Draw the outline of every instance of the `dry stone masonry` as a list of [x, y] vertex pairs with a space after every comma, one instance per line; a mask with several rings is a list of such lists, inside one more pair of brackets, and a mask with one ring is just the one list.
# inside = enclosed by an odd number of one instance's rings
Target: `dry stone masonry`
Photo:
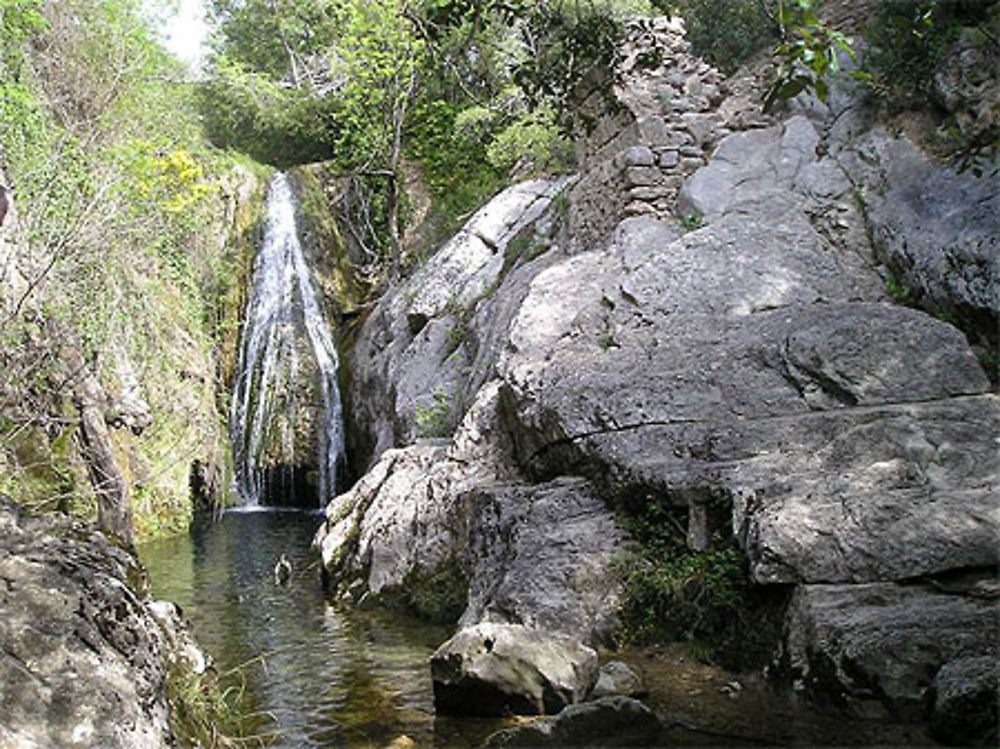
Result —
[[[622, 217], [644, 215], [666, 219], [676, 217], [675, 201], [684, 179], [704, 165], [719, 140], [734, 131], [765, 127], [773, 123], [773, 119], [761, 113], [759, 103], [746, 94], [733, 98], [732, 84], [720, 72], [691, 53], [681, 18], [659, 18], [631, 21], [619, 63], [614, 71], [592, 75], [580, 88], [580, 121], [585, 134], [577, 140], [577, 156], [583, 171], [579, 184], [573, 189], [572, 226], [575, 247], [582, 247], [604, 238]], [[698, 216], [684, 217], [696, 223]]]

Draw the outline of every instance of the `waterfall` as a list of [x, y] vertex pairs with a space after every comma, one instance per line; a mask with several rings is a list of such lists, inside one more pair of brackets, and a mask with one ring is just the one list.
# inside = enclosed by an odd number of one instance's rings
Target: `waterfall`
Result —
[[256, 257], [252, 290], [242, 331], [239, 366], [230, 409], [230, 429], [233, 440], [236, 488], [246, 505], [277, 504], [307, 505], [304, 486], [317, 493], [322, 508], [336, 490], [336, 471], [344, 453], [343, 424], [337, 380], [338, 356], [304, 256], [297, 229], [295, 199], [286, 174], [278, 174], [269, 185], [264, 239]]

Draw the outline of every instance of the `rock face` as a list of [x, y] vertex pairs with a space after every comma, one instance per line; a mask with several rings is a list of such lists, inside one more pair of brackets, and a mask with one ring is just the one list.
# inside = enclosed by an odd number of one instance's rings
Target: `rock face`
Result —
[[[808, 585], [799, 587], [790, 606], [787, 624], [788, 634], [785, 654], [790, 666], [800, 673], [807, 688], [872, 712], [877, 701], [890, 714], [919, 719], [939, 667], [965, 656], [985, 657], [995, 662], [997, 654], [996, 630], [1000, 611], [1000, 601], [945, 593], [929, 586], [871, 583], [860, 585]], [[949, 687], [937, 694], [950, 694]]]
[[551, 714], [583, 700], [594, 685], [598, 672], [597, 653], [573, 639], [543, 633], [539, 630], [516, 625], [482, 624], [460, 630], [431, 656], [431, 670], [434, 683], [435, 707], [442, 712], [474, 715]]
[[167, 673], [172, 667], [204, 671], [205, 659], [192, 641], [173, 606], [138, 596], [131, 586], [141, 571], [135, 559], [108, 542], [100, 533], [66, 521], [23, 517], [5, 498], [0, 501], [0, 653], [0, 745], [16, 747], [81, 747], [133, 749], [157, 749], [177, 745], [168, 723]]
[[384, 297], [363, 323], [347, 364], [353, 376], [345, 398], [350, 419], [348, 431], [349, 449], [356, 454], [377, 457], [387, 448], [409, 443], [418, 437], [435, 437], [451, 432], [461, 418], [460, 400], [465, 370], [470, 364], [466, 311], [491, 294], [506, 268], [517, 262], [522, 253], [535, 252], [547, 242], [543, 227], [537, 234], [534, 227], [569, 183], [568, 179], [536, 180], [509, 187], [483, 208], [412, 277]]
[[577, 479], [562, 479], [532, 486], [516, 480], [497, 420], [498, 383], [484, 388], [449, 446], [440, 441], [422, 442], [407, 448], [387, 451], [366, 476], [327, 508], [327, 520], [315, 538], [331, 584], [359, 598], [404, 592], [417, 579], [447, 568], [460, 570], [469, 590], [459, 611], [462, 624], [511, 622], [596, 641], [615, 625], [619, 585], [612, 563], [625, 537], [588, 482]]
[[910, 302], [959, 325], [974, 343], [997, 350], [1000, 321], [1000, 187], [996, 179], [978, 178], [970, 173], [958, 174], [951, 168], [932, 162], [904, 137], [895, 138], [877, 129], [839, 158], [851, 171], [865, 208], [865, 220], [872, 234], [876, 256], [892, 273]]
[[[461, 296], [467, 313], [461, 356], [431, 371], [414, 365], [412, 353], [440, 350], [442, 312], [413, 315], [396, 295], [362, 332], [352, 363], [355, 381], [380, 382], [374, 393], [400, 393], [415, 371], [450, 378], [453, 408], [474, 404], [451, 441], [389, 450], [361, 483], [370, 499], [345, 495], [344, 507], [330, 514], [320, 540], [331, 571], [354, 570], [371, 590], [380, 585], [374, 561], [390, 558], [395, 582], [420, 566], [407, 548], [433, 549], [428, 559], [456, 559], [467, 575], [469, 595], [461, 625], [502, 621], [592, 640], [613, 626], [614, 580], [611, 558], [626, 542], [608, 509], [650, 501], [688, 511], [688, 543], [696, 550], [720, 532], [745, 551], [754, 583], [793, 588], [782, 661], [794, 677], [863, 711], [914, 716], [927, 698], [936, 672], [962, 654], [993, 654], [997, 606], [966, 591], [944, 594], [935, 586], [959, 569], [985, 574], [997, 566], [1000, 404], [964, 333], [948, 322], [894, 303], [885, 290], [886, 248], [875, 222], [892, 225], [900, 248], [920, 247], [940, 267], [958, 268], [940, 282], [965, 284], [944, 294], [991, 292], [997, 212], [988, 210], [997, 179], [952, 176], [965, 198], [954, 210], [922, 209], [936, 171], [908, 165], [905, 146], [880, 146], [884, 161], [865, 161], [875, 135], [846, 137], [840, 110], [816, 107], [780, 122], [752, 115], [739, 90], [723, 101], [708, 68], [670, 84], [698, 108], [672, 111], [647, 94], [687, 63], [680, 47], [646, 80], [635, 70], [622, 97], [630, 114], [603, 118], [582, 148], [584, 171], [570, 191], [565, 229], [534, 231], [542, 254], [497, 276], [493, 294]], [[637, 215], [623, 208], [621, 176], [636, 189], [676, 166], [684, 177]], [[885, 177], [881, 195], [909, 202], [912, 221], [857, 198], [876, 174]], [[376, 447], [413, 433], [392, 429], [394, 396], [383, 398], [369, 421], [383, 425]], [[685, 143], [670, 156], [680, 120], [705, 157], [704, 167]], [[414, 280], [410, 300], [441, 300], [440, 287], [420, 289], [429, 276]], [[393, 348], [405, 319], [410, 331], [406, 348]], [[675, 33], [659, 22], [653, 36]], [[471, 249], [467, 267], [483, 265]]]

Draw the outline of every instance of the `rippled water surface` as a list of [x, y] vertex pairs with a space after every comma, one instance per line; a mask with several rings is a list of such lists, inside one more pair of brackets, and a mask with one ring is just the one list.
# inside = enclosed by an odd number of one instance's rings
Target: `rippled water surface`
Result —
[[[309, 542], [321, 519], [318, 514], [295, 512], [226, 513], [219, 522], [197, 526], [190, 535], [148, 544], [140, 553], [149, 570], [155, 596], [177, 602], [192, 623], [200, 644], [215, 660], [220, 673], [243, 664], [249, 697], [256, 709], [272, 713], [279, 726], [279, 747], [382, 747], [405, 734], [419, 746], [475, 746], [498, 725], [494, 722], [435, 718], [428, 658], [434, 648], [449, 636], [449, 631], [390, 613], [336, 609], [323, 596]], [[294, 561], [295, 572], [288, 587], [274, 585], [273, 565], [282, 552]]]

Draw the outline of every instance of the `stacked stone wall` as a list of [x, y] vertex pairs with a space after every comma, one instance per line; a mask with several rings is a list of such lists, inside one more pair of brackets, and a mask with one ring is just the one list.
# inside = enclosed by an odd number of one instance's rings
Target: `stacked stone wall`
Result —
[[706, 164], [719, 140], [735, 131], [771, 126], [773, 119], [763, 114], [753, 97], [735, 90], [740, 84], [726, 81], [719, 71], [691, 53], [681, 20], [662, 17], [630, 22], [622, 55], [613, 72], [595, 72], [580, 86], [578, 110], [582, 133], [577, 142], [577, 157], [583, 176], [573, 190], [570, 220], [575, 250], [588, 249], [605, 238], [619, 221], [629, 216], [650, 215], [661, 219], [676, 216], [676, 198], [684, 179]]

